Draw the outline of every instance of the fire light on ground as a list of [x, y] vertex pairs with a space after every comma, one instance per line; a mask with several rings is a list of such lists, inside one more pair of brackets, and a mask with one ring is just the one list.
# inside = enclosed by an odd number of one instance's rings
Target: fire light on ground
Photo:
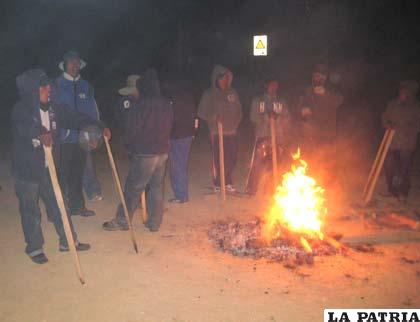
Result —
[[306, 238], [323, 240], [324, 236], [322, 232], [323, 221], [327, 213], [327, 209], [324, 204], [325, 200], [324, 195], [324, 189], [316, 183], [316, 180], [307, 174], [308, 169], [308, 165], [301, 157], [299, 149], [293, 156], [294, 162], [291, 167], [291, 170], [283, 175], [282, 183], [277, 188], [274, 198], [274, 204], [265, 219], [265, 223], [263, 231], [264, 237], [268, 240], [272, 240], [281, 237], [285, 233], [293, 233], [299, 236], [300, 242], [306, 251], [311, 252], [311, 248]]

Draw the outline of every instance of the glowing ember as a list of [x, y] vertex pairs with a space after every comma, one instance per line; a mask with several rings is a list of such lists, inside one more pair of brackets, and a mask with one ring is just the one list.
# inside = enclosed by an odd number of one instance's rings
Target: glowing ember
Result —
[[294, 163], [291, 168], [291, 171], [283, 175], [282, 184], [278, 187], [274, 197], [275, 201], [274, 205], [267, 216], [264, 231], [265, 237], [270, 240], [280, 236], [282, 228], [292, 232], [300, 233], [300, 240], [302, 245], [310, 251], [310, 247], [304, 237], [323, 239], [322, 228], [322, 220], [328, 211], [324, 205], [325, 200], [323, 196], [324, 190], [322, 187], [318, 186], [315, 180], [307, 175], [308, 164], [300, 158], [300, 149], [293, 156]]

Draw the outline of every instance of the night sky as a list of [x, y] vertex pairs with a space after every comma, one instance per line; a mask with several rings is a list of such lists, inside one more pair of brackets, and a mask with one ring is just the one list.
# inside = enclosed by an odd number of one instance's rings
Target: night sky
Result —
[[[234, 71], [234, 81], [244, 104], [258, 91], [258, 81], [268, 75], [274, 75], [288, 88], [294, 88], [308, 81], [312, 65], [321, 61], [342, 72], [357, 66], [360, 71], [354, 78], [360, 88], [348, 90], [348, 95], [363, 95], [380, 105], [392, 96], [395, 85], [402, 78], [420, 79], [420, 46], [419, 1], [373, 0], [366, 1], [300, 0], [227, 0], [222, 1], [182, 0], [18, 0], [0, 2], [1, 15], [0, 86], [2, 97], [2, 133], [8, 133], [8, 114], [16, 99], [15, 77], [25, 69], [41, 66], [53, 77], [59, 74], [57, 66], [65, 50], [78, 50], [89, 66], [81, 74], [94, 85], [97, 100], [105, 118], [110, 117], [111, 102], [117, 98], [116, 89], [122, 86], [128, 73], [139, 73], [149, 66], [157, 67], [162, 77], [170, 74], [193, 80], [193, 91], [196, 98], [208, 85], [212, 66], [217, 63], [226, 65]], [[269, 35], [269, 57], [256, 59], [251, 56], [252, 34], [264, 33]], [[382, 98], [374, 97], [378, 92], [387, 94]]]

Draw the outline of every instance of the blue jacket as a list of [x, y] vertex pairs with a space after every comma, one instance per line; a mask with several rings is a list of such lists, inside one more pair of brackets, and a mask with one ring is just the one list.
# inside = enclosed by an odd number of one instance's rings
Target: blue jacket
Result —
[[[12, 146], [12, 173], [15, 178], [25, 181], [32, 182], [40, 182], [43, 178], [45, 174], [45, 157], [43, 147], [40, 140], [40, 135], [47, 130], [42, 125], [40, 113], [39, 92], [39, 86], [41, 77], [45, 75], [44, 71], [37, 69], [24, 72], [16, 78], [17, 85], [20, 95], [20, 99], [13, 108], [11, 117], [13, 141]], [[100, 122], [92, 119], [88, 116], [84, 114], [74, 112], [63, 104], [59, 104], [55, 102], [50, 102], [48, 110], [49, 114], [51, 128], [50, 130], [53, 137], [53, 142], [57, 141], [60, 130], [64, 128], [77, 129], [90, 125], [96, 125], [103, 129], [104, 125]], [[53, 143], [53, 153], [56, 158], [57, 155], [57, 145]]]
[[[94, 92], [92, 86], [86, 81], [79, 77], [76, 81], [70, 80], [71, 76], [62, 74], [61, 76], [56, 79], [56, 87], [53, 96], [53, 101], [64, 104], [70, 109], [75, 112], [79, 112], [87, 115], [99, 121], [99, 115], [96, 102], [94, 98]], [[77, 143], [79, 134], [77, 130], [63, 129], [60, 134], [61, 143]]]
[[173, 120], [173, 113], [171, 105], [168, 99], [164, 98], [161, 94], [158, 79], [156, 73], [153, 69], [149, 69], [143, 74], [139, 85], [140, 99], [136, 101], [129, 97], [124, 97], [119, 101], [118, 112], [120, 114], [117, 118], [124, 131], [124, 142], [128, 152], [132, 154], [151, 155], [155, 155], [168, 153], [170, 136]]

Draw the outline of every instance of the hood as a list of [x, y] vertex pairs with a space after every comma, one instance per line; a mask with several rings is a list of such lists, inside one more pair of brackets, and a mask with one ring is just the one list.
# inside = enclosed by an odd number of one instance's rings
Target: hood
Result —
[[223, 66], [219, 65], [216, 65], [213, 70], [211, 77], [211, 85], [213, 88], [217, 88], [217, 86], [216, 81], [219, 76], [219, 75], [227, 73], [229, 73], [230, 77], [229, 82], [229, 87], [230, 89], [233, 78], [233, 75], [231, 71], [227, 68]]
[[152, 69], [147, 69], [142, 75], [142, 76], [136, 84], [140, 94], [140, 97], [157, 97], [161, 96], [161, 94], [159, 82], [156, 70]]
[[27, 71], [26, 71], [16, 77], [16, 84], [21, 98], [27, 97], [38, 98], [39, 101], [39, 88], [41, 83], [48, 82], [48, 78], [46, 74], [43, 70], [39, 69], [32, 69]]

